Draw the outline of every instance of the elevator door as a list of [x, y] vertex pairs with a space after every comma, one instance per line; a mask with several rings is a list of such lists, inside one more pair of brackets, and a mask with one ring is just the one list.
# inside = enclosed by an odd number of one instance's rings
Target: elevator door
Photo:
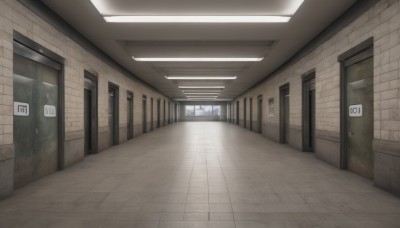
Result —
[[58, 119], [60, 115], [58, 98], [59, 94], [59, 89], [58, 87], [60, 71], [16, 54], [14, 54], [14, 68], [13, 85], [14, 108], [13, 128], [15, 152], [15, 175], [14, 183], [15, 187], [19, 187], [39, 178], [54, 172], [58, 169], [59, 133], [58, 134], [59, 123]]
[[143, 126], [142, 132], [145, 133], [147, 132], [147, 103], [146, 105], [147, 100], [146, 96], [143, 96], [142, 99], [142, 128]]
[[316, 113], [315, 106], [315, 79], [312, 74], [311, 77], [303, 82], [303, 119], [302, 123], [303, 125], [303, 151], [308, 152], [315, 152], [315, 117]]
[[247, 111], [247, 101], [245, 97], [243, 107], [243, 121], [244, 119], [243, 124], [244, 128], [246, 128], [247, 124], [247, 115], [246, 117]]
[[352, 171], [366, 177], [371, 178], [373, 177], [373, 151], [372, 149], [373, 133], [373, 59], [372, 57], [345, 67], [345, 74], [347, 87], [346, 96], [348, 110], [347, 110], [347, 138], [346, 142], [347, 156], [347, 168]]
[[153, 114], [154, 116], [153, 109], [153, 98], [151, 98], [151, 105], [150, 103], [151, 107], [151, 114], [150, 118], [151, 124], [150, 122], [151, 128], [152, 131], [154, 127], [154, 125], [153, 120], [154, 122], [153, 117], [154, 119]]
[[116, 144], [115, 141], [115, 99], [115, 91], [113, 88], [109, 88], [108, 95], [108, 122], [109, 140], [109, 144], [110, 146], [114, 146]]
[[258, 99], [258, 112], [257, 116], [258, 130], [259, 133], [262, 133], [262, 120], [263, 122], [262, 117], [262, 99]]
[[91, 106], [92, 108], [92, 103], [91, 98], [92, 100], [92, 95], [91, 90], [85, 88], [84, 91], [84, 138], [85, 136], [84, 149], [85, 155], [87, 155], [91, 153], [92, 147], [92, 125], [91, 121], [92, 113]]
[[157, 128], [160, 128], [161, 123], [160, 118], [160, 100], [157, 100]]
[[240, 119], [239, 110], [240, 110], [239, 105], [240, 104], [239, 101], [237, 101], [236, 106], [236, 124], [239, 125], [240, 123], [239, 117]]
[[133, 138], [133, 95], [132, 93], [128, 93], [127, 96], [127, 122], [128, 120], [127, 127], [127, 138], [128, 140]]
[[252, 130], [253, 130], [252, 125], [253, 127], [253, 98], [250, 98], [249, 101], [249, 129]]
[[285, 87], [281, 88], [280, 95], [280, 142], [284, 144], [287, 144], [289, 139], [289, 105], [290, 101], [289, 88], [288, 86], [283, 86]]

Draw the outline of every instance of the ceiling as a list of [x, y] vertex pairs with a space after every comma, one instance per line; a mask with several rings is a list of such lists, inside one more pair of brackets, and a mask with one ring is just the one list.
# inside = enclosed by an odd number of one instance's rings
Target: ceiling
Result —
[[[164, 0], [92, 0], [97, 3], [96, 8], [90, 0], [41, 0], [50, 8], [94, 44], [127, 69], [140, 78], [173, 99], [189, 99], [177, 86], [184, 85], [194, 86], [219, 85], [225, 85], [217, 99], [233, 99], [267, 76], [297, 52], [312, 39], [356, 2], [356, 0], [305, 0], [298, 10], [296, 4], [300, 0]], [[237, 15], [241, 16], [280, 15], [293, 17], [288, 23], [108, 23], [104, 20], [103, 15], [167, 16], [171, 15], [182, 16], [192, 15], [209, 16], [228, 16]], [[264, 58], [259, 62], [136, 62], [132, 57], [172, 57], [176, 58], [191, 57], [201, 58], [212, 57], [223, 57]], [[237, 80], [214, 80], [210, 81], [180, 80], [168, 80], [164, 76], [237, 76]], [[201, 88], [192, 92], [202, 92]]]

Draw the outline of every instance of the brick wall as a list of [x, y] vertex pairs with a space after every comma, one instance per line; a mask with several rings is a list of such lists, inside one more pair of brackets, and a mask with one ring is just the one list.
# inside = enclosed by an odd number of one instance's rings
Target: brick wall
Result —
[[[243, 123], [243, 98], [263, 95], [263, 125], [267, 136], [275, 140], [279, 139], [278, 135], [271, 133], [268, 129], [274, 128], [273, 132], [279, 132], [279, 86], [290, 83], [290, 127], [301, 133], [302, 109], [301, 105], [302, 91], [302, 75], [315, 68], [316, 76], [316, 130], [327, 134], [335, 138], [339, 138], [340, 130], [340, 64], [337, 57], [371, 37], [374, 41], [374, 149], [376, 158], [380, 158], [381, 154], [390, 153], [392, 164], [400, 165], [400, 73], [399, 69], [400, 63], [400, 7], [399, 0], [381, 0], [355, 20], [341, 30], [328, 40], [301, 59], [268, 79], [256, 87], [236, 99], [240, 101], [240, 122]], [[400, 178], [400, 172], [394, 172], [395, 168], [384, 175], [377, 174], [379, 167], [385, 166], [389, 168], [389, 164], [382, 165], [379, 161], [375, 160], [375, 182], [379, 185], [388, 185], [383, 187], [400, 194], [400, 182], [395, 180]], [[329, 151], [330, 154], [324, 155], [321, 158], [338, 166], [338, 159], [340, 155], [340, 146], [334, 151]], [[268, 112], [268, 98], [274, 98], [274, 117], [269, 117]], [[384, 184], [379, 183], [383, 179], [387, 179]], [[258, 116], [253, 116], [254, 120]], [[290, 143], [296, 147], [295, 143]]]
[[[110, 82], [119, 86], [119, 120], [121, 129], [127, 127], [127, 105], [126, 98], [128, 90], [134, 93], [134, 125], [135, 135], [142, 134], [142, 96], [146, 95], [148, 99], [148, 121], [150, 121], [150, 98], [154, 97], [154, 120], [156, 120], [156, 100], [161, 98], [161, 112], [163, 112], [163, 100], [168, 104], [169, 99], [161, 94], [140, 82], [130, 78], [118, 69], [101, 60], [29, 10], [14, 0], [0, 0], [0, 174], [0, 181], [2, 185], [0, 189], [0, 198], [12, 191], [13, 171], [13, 72], [13, 32], [16, 31], [59, 55], [65, 59], [64, 71], [65, 83], [65, 138], [67, 142], [83, 138], [83, 127], [84, 115], [83, 110], [84, 74], [85, 70], [98, 77], [98, 119], [99, 137], [108, 130], [108, 86]], [[81, 140], [73, 147], [75, 152], [69, 151], [70, 145], [66, 145], [65, 158], [65, 165], [70, 165], [83, 158], [83, 141]], [[3, 183], [11, 183], [11, 186], [4, 187]], [[161, 123], [163, 123], [163, 113], [161, 113]]]

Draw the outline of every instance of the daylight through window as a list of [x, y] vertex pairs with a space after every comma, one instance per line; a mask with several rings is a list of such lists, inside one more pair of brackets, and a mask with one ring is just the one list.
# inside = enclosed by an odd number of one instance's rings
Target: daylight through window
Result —
[[204, 117], [221, 116], [221, 106], [219, 105], [186, 105], [185, 108], [185, 112], [187, 117]]

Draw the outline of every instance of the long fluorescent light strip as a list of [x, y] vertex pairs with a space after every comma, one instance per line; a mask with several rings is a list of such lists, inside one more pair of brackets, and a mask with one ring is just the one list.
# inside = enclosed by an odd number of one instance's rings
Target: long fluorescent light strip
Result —
[[259, 62], [263, 60], [264, 59], [263, 57], [259, 58], [193, 58], [189, 57], [185, 58], [140, 58], [132, 57], [135, 61], [144, 62]]
[[189, 98], [216, 98], [219, 96], [186, 96]]
[[105, 21], [111, 23], [286, 23], [290, 21], [291, 17], [289, 16], [171, 16], [135, 16], [104, 16]]
[[234, 76], [191, 76], [193, 77], [187, 76], [166, 76], [164, 77], [170, 80], [234, 80], [238, 77]]
[[191, 90], [186, 89], [181, 92], [186, 93], [218, 93], [218, 94], [222, 92], [222, 90], [212, 90], [206, 89], [202, 90], [196, 89], [195, 90], [189, 89]]
[[221, 93], [219, 93], [183, 93], [186, 95], [217, 95]]
[[183, 89], [223, 89], [226, 87], [224, 86], [178, 86], [178, 88]]

